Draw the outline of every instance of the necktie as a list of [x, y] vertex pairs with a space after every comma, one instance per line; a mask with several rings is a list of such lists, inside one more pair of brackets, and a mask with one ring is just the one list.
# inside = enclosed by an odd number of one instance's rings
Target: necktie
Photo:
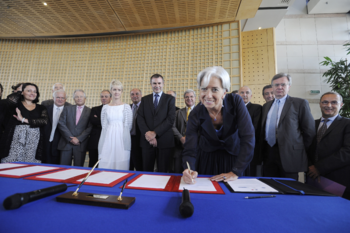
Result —
[[158, 99], [159, 95], [157, 94], [155, 94], [154, 107], [154, 109], [156, 109], [158, 105]]
[[78, 106], [77, 112], [76, 115], [76, 125], [77, 125], [81, 116], [82, 110], [82, 106]]
[[326, 118], [325, 117], [323, 124], [319, 130], [318, 129], [317, 136], [317, 144], [319, 143], [327, 129], [327, 122], [330, 120]]
[[136, 121], [136, 115], [138, 107], [138, 106], [134, 104], [132, 109], [133, 113], [133, 122], [132, 126], [131, 135], [136, 135], [136, 125], [135, 127]]
[[188, 117], [190, 113], [191, 108], [189, 106], [188, 109], [186, 117], [186, 121], [188, 121]]
[[270, 122], [268, 130], [268, 136], [267, 140], [268, 144], [272, 147], [276, 144], [276, 138], [277, 120], [278, 116], [279, 104], [280, 100], [277, 100], [272, 113], [271, 116]]
[[57, 127], [58, 121], [61, 113], [61, 109], [57, 107], [56, 109], [56, 113], [53, 117], [53, 120], [52, 129], [49, 141], [52, 142], [54, 138], [55, 131]]

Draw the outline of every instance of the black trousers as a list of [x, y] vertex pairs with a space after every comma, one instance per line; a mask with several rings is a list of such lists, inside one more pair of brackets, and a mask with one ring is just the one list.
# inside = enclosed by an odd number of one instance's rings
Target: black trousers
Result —
[[[47, 143], [46, 157], [42, 161], [43, 163], [52, 164], [60, 164], [60, 152], [57, 148], [56, 142], [54, 146], [54, 143], [52, 142], [47, 142], [48, 144]], [[52, 148], [55, 146], [56, 145], [56, 148]]]
[[98, 160], [98, 149], [90, 149], [89, 152], [89, 167], [93, 167], [96, 163]]
[[142, 152], [142, 148], [138, 145], [140, 145], [140, 136], [138, 135], [131, 135], [131, 142], [130, 161], [130, 166], [129, 170], [133, 170], [136, 169], [136, 171], [143, 171]]
[[265, 140], [264, 142], [264, 155], [265, 159], [264, 160], [263, 171], [263, 175], [266, 177], [279, 177], [290, 178], [294, 179], [298, 181], [298, 172], [290, 173], [285, 172], [284, 168], [283, 168], [280, 156], [278, 145], [278, 143], [276, 143], [272, 148]]
[[172, 148], [161, 148], [154, 147], [150, 148], [142, 148], [142, 153], [143, 171], [148, 171], [153, 172], [154, 170], [154, 166], [156, 158], [157, 160], [157, 171], [160, 172], [168, 172], [170, 166], [170, 162], [172, 158]]

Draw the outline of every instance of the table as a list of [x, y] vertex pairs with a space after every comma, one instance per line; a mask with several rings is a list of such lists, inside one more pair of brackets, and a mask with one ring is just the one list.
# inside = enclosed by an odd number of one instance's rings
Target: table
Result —
[[[144, 232], [186, 232], [190, 233], [201, 232], [316, 232], [350, 232], [350, 201], [339, 197], [287, 195], [279, 195], [275, 198], [245, 199], [246, 194], [238, 193], [230, 193], [224, 184], [220, 184], [226, 195], [214, 194], [199, 194], [191, 193], [191, 199], [195, 210], [193, 216], [189, 218], [182, 218], [179, 212], [179, 206], [182, 200], [181, 193], [125, 189], [124, 196], [136, 197], [136, 202], [127, 210], [56, 202], [55, 198], [61, 193], [32, 202], [14, 210], [5, 210], [2, 205], [5, 198], [16, 193], [23, 193], [60, 184], [55, 182], [29, 180], [0, 177], [0, 233], [35, 232], [53, 233], [58, 232]], [[104, 194], [119, 195], [122, 182], [112, 188], [83, 185], [80, 191]], [[69, 187], [67, 191], [75, 191], [77, 186]], [[141, 173], [136, 172], [132, 178]], [[58, 165], [62, 167], [73, 167]], [[252, 196], [258, 194], [248, 194]]]

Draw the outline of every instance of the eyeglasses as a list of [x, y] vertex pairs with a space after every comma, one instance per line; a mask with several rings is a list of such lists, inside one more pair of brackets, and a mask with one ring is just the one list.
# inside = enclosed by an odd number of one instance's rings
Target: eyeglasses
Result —
[[286, 83], [282, 83], [280, 84], [274, 84], [271, 86], [277, 87], [281, 86], [283, 88], [288, 85], [290, 85]]
[[337, 105], [341, 102], [337, 101], [330, 101], [332, 102], [326, 101], [322, 101], [321, 104], [324, 105], [329, 105], [329, 103], [332, 105]]

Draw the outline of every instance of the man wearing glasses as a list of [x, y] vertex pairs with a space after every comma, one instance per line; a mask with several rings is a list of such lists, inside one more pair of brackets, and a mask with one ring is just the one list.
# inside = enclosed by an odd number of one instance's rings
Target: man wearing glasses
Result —
[[307, 100], [289, 96], [288, 94], [292, 81], [291, 76], [284, 73], [280, 73], [273, 76], [271, 83], [275, 97], [275, 100], [265, 103], [262, 110], [262, 126], [261, 131], [262, 145], [262, 156], [264, 164], [263, 172], [265, 177], [286, 177], [298, 180], [298, 172], [303, 172], [307, 171], [308, 165], [308, 157], [307, 152], [312, 142], [315, 135], [315, 127], [314, 120], [311, 114], [309, 105]]
[[320, 176], [323, 176], [347, 187], [343, 195], [343, 197], [350, 200], [350, 119], [340, 116], [339, 111], [343, 105], [343, 100], [342, 96], [334, 92], [325, 92], [320, 99], [320, 106], [322, 114], [322, 118], [315, 121], [317, 134], [314, 139], [311, 149], [312, 153], [312, 164], [309, 168], [308, 174], [311, 178], [316, 179]]

